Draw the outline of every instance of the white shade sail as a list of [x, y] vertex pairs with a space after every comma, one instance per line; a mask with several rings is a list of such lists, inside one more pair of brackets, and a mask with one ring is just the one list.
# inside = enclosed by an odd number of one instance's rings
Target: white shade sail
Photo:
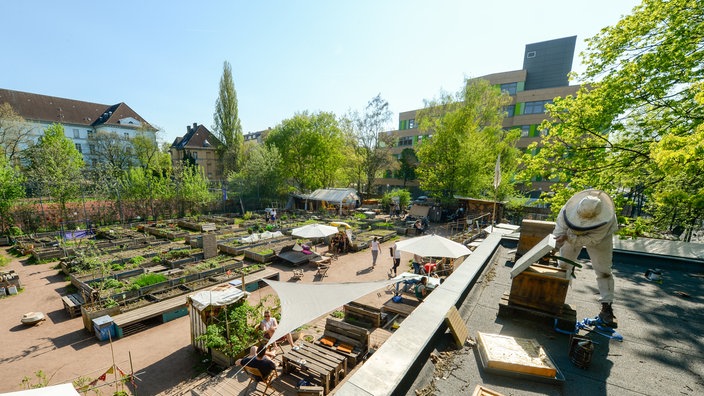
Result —
[[347, 303], [398, 281], [398, 279], [370, 282], [340, 283], [332, 283], [318, 284], [282, 282], [265, 279], [265, 282], [271, 286], [277, 294], [281, 303], [281, 318], [277, 328], [269, 343], [275, 341], [299, 327]]
[[471, 254], [471, 251], [464, 245], [434, 234], [416, 237], [397, 242], [396, 247], [401, 251], [419, 255], [425, 257], [444, 257], [453, 259]]
[[330, 226], [322, 224], [311, 224], [296, 228], [292, 230], [292, 236], [302, 238], [324, 238], [331, 235], [335, 234], [339, 231], [337, 227]]

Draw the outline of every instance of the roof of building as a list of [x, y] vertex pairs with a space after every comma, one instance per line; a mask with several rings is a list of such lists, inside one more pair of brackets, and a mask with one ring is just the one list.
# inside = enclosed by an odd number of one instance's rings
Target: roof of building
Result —
[[171, 147], [177, 149], [184, 149], [189, 148], [193, 149], [197, 148], [201, 149], [208, 148], [214, 149], [221, 144], [220, 140], [204, 126], [194, 123], [192, 127], [190, 126], [187, 127], [187, 134], [182, 137], [177, 137], [174, 141]]
[[124, 102], [111, 105], [101, 104], [76, 100], [5, 89], [0, 89], [0, 103], [9, 103], [15, 112], [28, 121], [33, 121], [90, 126], [105, 125], [114, 125], [138, 127], [144, 125], [149, 128], [154, 129], [150, 124]]

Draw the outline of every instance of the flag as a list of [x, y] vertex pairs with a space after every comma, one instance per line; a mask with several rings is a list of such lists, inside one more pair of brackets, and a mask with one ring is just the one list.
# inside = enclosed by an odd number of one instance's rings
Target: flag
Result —
[[495, 189], [497, 189], [501, 182], [500, 158], [500, 153], [497, 158], [496, 164], [495, 167], [495, 172], [493, 185]]

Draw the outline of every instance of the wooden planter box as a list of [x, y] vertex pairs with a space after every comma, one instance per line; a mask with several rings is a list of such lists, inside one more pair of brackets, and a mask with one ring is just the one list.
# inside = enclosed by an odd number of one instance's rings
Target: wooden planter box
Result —
[[275, 252], [274, 252], [267, 254], [260, 254], [249, 250], [245, 250], [245, 257], [250, 259], [256, 262], [265, 263], [273, 261], [273, 260], [276, 256]]
[[509, 298], [509, 303], [527, 307], [553, 314], [561, 314], [564, 306], [569, 285], [569, 281], [566, 277], [566, 271], [561, 268], [537, 264], [533, 264], [518, 275], [513, 278]]

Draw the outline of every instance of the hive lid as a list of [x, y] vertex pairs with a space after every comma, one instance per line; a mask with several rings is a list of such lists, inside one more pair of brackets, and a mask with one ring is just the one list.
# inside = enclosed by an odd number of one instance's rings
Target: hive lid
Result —
[[555, 235], [550, 234], [534, 246], [527, 252], [515, 263], [513, 268], [511, 271], [511, 279], [524, 271], [547, 254], [556, 248], [556, 244]]

